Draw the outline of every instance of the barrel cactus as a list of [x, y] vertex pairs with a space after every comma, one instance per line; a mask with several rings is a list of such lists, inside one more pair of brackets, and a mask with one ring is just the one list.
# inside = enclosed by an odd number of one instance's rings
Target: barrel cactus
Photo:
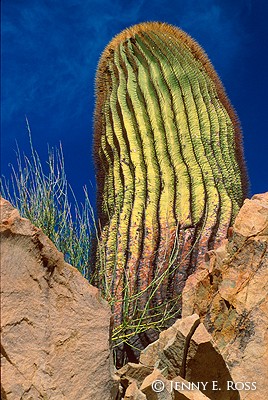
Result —
[[153, 320], [161, 319], [167, 309], [178, 310], [179, 297], [188, 276], [195, 270], [207, 251], [218, 246], [227, 233], [247, 193], [247, 180], [239, 122], [222, 85], [206, 54], [196, 42], [180, 29], [163, 23], [151, 22], [136, 25], [123, 31], [110, 42], [102, 54], [97, 71], [94, 146], [97, 180], [97, 202], [99, 222], [99, 240], [96, 252], [97, 283], [112, 301], [116, 326], [134, 317], [148, 316]]

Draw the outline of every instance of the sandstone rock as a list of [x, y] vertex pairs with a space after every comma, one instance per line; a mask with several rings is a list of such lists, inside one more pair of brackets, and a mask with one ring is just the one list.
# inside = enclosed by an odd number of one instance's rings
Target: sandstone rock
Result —
[[234, 228], [236, 234], [239, 234], [245, 238], [257, 235], [268, 235], [268, 191], [267, 193], [254, 195], [251, 199], [246, 199], [235, 221]]
[[164, 371], [164, 375], [170, 379], [175, 376], [181, 374], [184, 368], [185, 354], [190, 339], [199, 322], [199, 316], [195, 314], [186, 318], [178, 320], [169, 328], [161, 333], [157, 341], [149, 345], [146, 349], [141, 352], [140, 363], [148, 366], [152, 366]]
[[134, 380], [128, 387], [127, 389], [123, 400], [146, 400], [146, 398], [145, 394], [142, 393], [139, 389], [136, 382]]
[[20, 217], [18, 212], [6, 201], [1, 198], [1, 263], [2, 275], [1, 279], [2, 299], [1, 314], [2, 334], [2, 399], [11, 400], [25, 399], [67, 400], [112, 399], [116, 391], [112, 377], [113, 371], [110, 349], [110, 322], [111, 314], [107, 303], [101, 299], [98, 290], [90, 285], [77, 270], [64, 262], [62, 254], [58, 252], [50, 240], [27, 220]]
[[[255, 400], [266, 398], [267, 388], [268, 354], [268, 248], [268, 193], [261, 195], [256, 195], [250, 200], [246, 200], [237, 217], [228, 242], [215, 251], [209, 253], [206, 258], [207, 262], [188, 278], [183, 294], [183, 304], [182, 313], [184, 317], [197, 313], [207, 329], [211, 334], [216, 345], [224, 359], [229, 370], [232, 379], [239, 391], [240, 399]], [[235, 390], [229, 390], [235, 395]]]
[[[227, 382], [233, 382], [229, 371], [222, 356], [215, 347], [211, 336], [207, 331], [202, 323], [196, 328], [196, 330], [191, 338], [187, 354], [185, 373], [185, 377], [187, 381], [197, 383], [195, 382], [200, 382], [200, 390], [206, 394], [210, 398], [216, 400], [230, 400], [239, 399], [238, 391], [227, 391]], [[207, 383], [204, 389], [204, 383]]]
[[[149, 400], [185, 400], [189, 399], [194, 400], [204, 400], [209, 399], [192, 383], [188, 382], [184, 379], [179, 376], [175, 377], [173, 380], [169, 380], [164, 377], [158, 369], [154, 369], [152, 373], [146, 377], [140, 388], [133, 381], [128, 388], [125, 395], [124, 400], [130, 399], [133, 400], [140, 400], [144, 399]], [[140, 397], [142, 392], [144, 397]], [[133, 396], [131, 397], [125, 397], [127, 396]]]
[[133, 382], [137, 383], [140, 386], [144, 379], [152, 372], [153, 372], [153, 368], [151, 367], [145, 366], [141, 364], [129, 363], [116, 372], [117, 377], [118, 376], [123, 387], [126, 388]]
[[143, 392], [148, 400], [173, 400], [172, 392], [173, 392], [172, 386], [170, 381], [165, 378], [158, 369], [154, 369], [154, 370], [151, 374], [146, 377], [142, 384], [140, 388], [141, 392]]
[[[147, 363], [156, 367], [153, 373], [145, 379], [140, 388], [146, 395], [148, 399], [154, 398], [158, 398], [149, 387], [154, 381], [160, 380], [165, 382], [165, 389], [170, 388], [170, 394], [175, 398], [202, 398], [201, 391], [211, 399], [222, 400], [239, 399], [237, 391], [226, 391], [226, 381], [232, 382], [232, 379], [225, 363], [220, 353], [215, 347], [211, 336], [207, 331], [204, 325], [199, 323], [199, 318], [195, 313], [194, 315], [178, 320], [172, 327], [161, 333], [158, 341], [150, 345], [142, 352], [141, 363]], [[175, 384], [184, 378], [187, 380], [189, 385], [196, 384], [199, 390], [197, 394], [194, 390], [180, 390], [174, 391], [172, 385], [171, 380]], [[220, 390], [214, 390], [213, 386], [217, 383]], [[161, 377], [157, 375], [161, 370]], [[146, 391], [143, 390], [146, 384]], [[166, 392], [165, 396], [170, 396]], [[205, 386], [201, 385], [207, 382]]]

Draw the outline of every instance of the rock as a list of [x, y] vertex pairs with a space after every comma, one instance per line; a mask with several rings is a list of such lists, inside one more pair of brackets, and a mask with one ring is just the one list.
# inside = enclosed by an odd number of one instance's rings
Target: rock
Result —
[[235, 385], [229, 384], [230, 392], [235, 394], [235, 387], [239, 390], [240, 399], [257, 400], [267, 397], [268, 343], [268, 238], [268, 193], [257, 195], [250, 200], [246, 200], [237, 217], [227, 243], [217, 250], [208, 253], [205, 263], [188, 279], [183, 292], [183, 301], [182, 312], [183, 318], [197, 312], [206, 328], [211, 335], [230, 372], [231, 378]]
[[141, 352], [140, 363], [144, 365], [154, 367], [165, 371], [164, 375], [170, 379], [182, 373], [184, 367], [185, 353], [191, 336], [199, 323], [199, 318], [197, 314], [178, 320], [169, 328], [161, 333], [158, 340], [150, 345]]
[[139, 389], [136, 382], [134, 380], [127, 388], [125, 395], [123, 399], [124, 400], [146, 400], [146, 398], [145, 394], [142, 393]]
[[267, 193], [254, 195], [251, 199], [246, 199], [235, 221], [234, 228], [235, 232], [245, 238], [257, 235], [268, 235], [268, 191]]
[[[25, 399], [67, 400], [71, 399], [164, 400], [204, 399], [219, 400], [257, 400], [266, 398], [268, 361], [268, 193], [245, 201], [229, 234], [228, 238], [219, 249], [206, 253], [205, 261], [187, 281], [183, 294], [182, 318], [171, 327], [160, 334], [159, 339], [142, 351], [139, 364], [129, 363], [114, 374], [110, 349], [110, 308], [100, 297], [98, 290], [89, 285], [77, 270], [65, 263], [62, 256], [47, 237], [27, 220], [20, 217], [18, 212], [6, 200], [1, 202], [2, 321], [2, 398], [8, 400]], [[120, 382], [121, 394], [117, 391]]]
[[[170, 381], [177, 382], [178, 374], [180, 379], [185, 378], [189, 384], [199, 383], [199, 391], [216, 400], [223, 400], [238, 399], [236, 390], [235, 393], [226, 391], [226, 381], [233, 382], [223, 358], [214, 344], [212, 337], [207, 331], [203, 323], [199, 324], [199, 317], [195, 314], [177, 321], [172, 327], [161, 333], [158, 341], [148, 346], [141, 354], [141, 363], [148, 363], [155, 366], [153, 375], [150, 375], [149, 381], [145, 379], [141, 386], [143, 388], [146, 383], [148, 388], [144, 392], [147, 396], [152, 396], [149, 386], [152, 382], [151, 376], [156, 380], [164, 378], [169, 380], [165, 387], [170, 387]], [[192, 398], [194, 390], [190, 390], [187, 394], [184, 389], [176, 394], [178, 398]], [[222, 389], [214, 392], [213, 381], [217, 381], [217, 385]], [[161, 371], [161, 377], [155, 378], [156, 371]], [[175, 392], [170, 391], [175, 397]], [[204, 386], [201, 385], [206, 382], [208, 383]], [[199, 392], [196, 396], [202, 396]]]
[[151, 374], [146, 377], [144, 381], [138, 389], [136, 382], [132, 382], [128, 387], [125, 396], [123, 400], [144, 400], [142, 399], [151, 400], [185, 400], [189, 399], [194, 400], [204, 400], [209, 399], [199, 390], [198, 390], [197, 386], [187, 381], [179, 376], [172, 380], [167, 380], [159, 370], [155, 368]]
[[116, 374], [120, 380], [120, 382], [125, 389], [133, 382], [137, 383], [140, 386], [143, 381], [153, 370], [153, 368], [141, 364], [129, 363], [116, 372]]
[[2, 331], [2, 399], [10, 400], [25, 399], [67, 400], [114, 399], [117, 389], [113, 377], [113, 368], [110, 347], [110, 324], [111, 314], [109, 306], [100, 296], [98, 290], [90, 285], [76, 269], [65, 263], [62, 255], [40, 229], [35, 228], [29, 221], [20, 217], [18, 212], [6, 201], [1, 198], [1, 265], [2, 313], [1, 317]]
[[154, 369], [154, 370], [151, 374], [146, 377], [141, 386], [140, 389], [146, 396], [146, 400], [173, 400], [172, 392], [173, 392], [172, 386], [170, 381], [165, 378], [158, 369]]
[[209, 398], [217, 400], [228, 400], [239, 399], [238, 391], [228, 391], [226, 382], [233, 382], [229, 371], [222, 356], [214, 345], [211, 335], [207, 331], [202, 323], [197, 328], [191, 338], [187, 354], [185, 370], [185, 377], [187, 381], [196, 383], [200, 382], [199, 389], [206, 394]]

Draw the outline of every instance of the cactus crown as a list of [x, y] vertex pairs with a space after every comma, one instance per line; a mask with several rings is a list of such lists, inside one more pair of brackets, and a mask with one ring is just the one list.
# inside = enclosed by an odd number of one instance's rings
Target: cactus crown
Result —
[[[242, 204], [247, 192], [247, 181], [239, 122], [222, 85], [207, 56], [198, 44], [184, 32], [175, 27], [160, 22], [147, 22], [128, 28], [114, 38], [108, 45], [101, 56], [96, 77], [96, 98], [94, 150], [97, 174], [98, 194], [98, 211], [100, 222], [100, 240], [96, 258], [97, 268], [103, 270], [102, 281], [97, 283], [106, 291], [110, 291], [114, 299], [115, 320], [117, 324], [144, 310], [149, 305], [151, 310], [172, 299], [178, 299], [187, 276], [193, 272], [207, 250], [219, 245]], [[128, 303], [131, 297], [134, 303]]]

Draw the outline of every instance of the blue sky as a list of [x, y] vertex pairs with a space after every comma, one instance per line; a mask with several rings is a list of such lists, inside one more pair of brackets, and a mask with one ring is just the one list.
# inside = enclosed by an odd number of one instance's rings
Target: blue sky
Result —
[[[268, 80], [268, 56], [267, 51], [268, 25], [268, 2], [262, 0], [127, 0], [2, 0], [2, 98], [1, 171], [7, 178], [10, 174], [10, 163], [16, 164], [16, 140], [21, 150], [29, 154], [29, 144], [25, 116], [26, 114], [31, 127], [34, 146], [45, 162], [47, 153], [47, 145], [56, 146], [61, 142], [63, 146], [67, 176], [78, 198], [82, 200], [82, 188], [84, 184], [91, 188], [90, 181], [95, 186], [92, 150], [94, 100], [94, 80], [97, 64], [101, 53], [112, 37], [128, 26], [145, 21], [160, 21], [173, 24], [184, 30], [199, 42], [209, 56], [225, 87], [230, 100], [237, 112], [243, 129], [245, 153], [251, 186], [251, 194], [268, 191], [267, 166], [268, 140], [268, 111], [267, 102]], [[91, 200], [94, 204], [95, 192], [92, 188]]]

